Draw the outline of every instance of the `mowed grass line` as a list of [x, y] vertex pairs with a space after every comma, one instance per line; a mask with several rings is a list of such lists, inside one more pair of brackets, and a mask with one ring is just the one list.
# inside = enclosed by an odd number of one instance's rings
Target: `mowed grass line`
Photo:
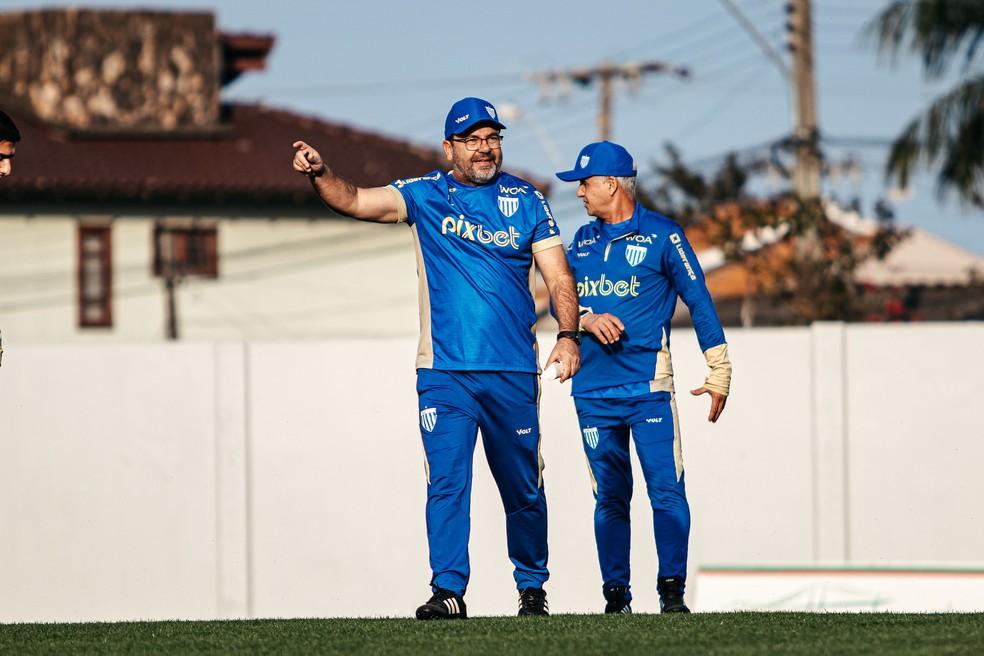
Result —
[[692, 654], [984, 654], [984, 614], [906, 614], [712, 613], [683, 616], [638, 615], [632, 616], [566, 615], [543, 618], [481, 618], [452, 622], [419, 622], [407, 619], [316, 619], [192, 622], [151, 622], [0, 625], [0, 654], [214, 654], [249, 653], [345, 654], [362, 653], [424, 654], [533, 654], [540, 656], [579, 654], [657, 654], [661, 656]]

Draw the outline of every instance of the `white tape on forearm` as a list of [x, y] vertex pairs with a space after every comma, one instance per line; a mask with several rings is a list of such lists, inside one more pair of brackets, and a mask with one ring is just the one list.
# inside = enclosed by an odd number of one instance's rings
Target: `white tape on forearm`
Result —
[[729, 359], [727, 343], [724, 343], [708, 349], [704, 353], [710, 371], [704, 383], [705, 388], [724, 395], [728, 395], [730, 391], [730, 385], [732, 374], [732, 366]]

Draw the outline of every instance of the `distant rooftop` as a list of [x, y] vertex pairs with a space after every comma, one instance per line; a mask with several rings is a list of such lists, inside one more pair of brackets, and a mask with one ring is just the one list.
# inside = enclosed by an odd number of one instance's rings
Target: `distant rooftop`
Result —
[[198, 135], [162, 133], [156, 136], [71, 133], [48, 125], [32, 117], [15, 117], [23, 137], [16, 156], [15, 173], [0, 184], [0, 201], [58, 202], [82, 201], [265, 204], [321, 206], [307, 179], [292, 170], [293, 142], [301, 138], [321, 150], [335, 171], [360, 186], [384, 185], [395, 179], [423, 174], [447, 164], [442, 153], [354, 128], [254, 104], [224, 104], [220, 131]]

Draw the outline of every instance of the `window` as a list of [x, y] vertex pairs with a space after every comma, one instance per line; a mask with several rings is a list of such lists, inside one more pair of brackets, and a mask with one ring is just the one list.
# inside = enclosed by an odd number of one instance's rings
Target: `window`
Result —
[[97, 327], [101, 328], [112, 327], [112, 264], [111, 227], [107, 225], [94, 226], [88, 225], [80, 225], [78, 231], [78, 268], [77, 272], [78, 290], [78, 323], [81, 328]]
[[165, 277], [169, 275], [174, 277], [191, 276], [218, 278], [217, 227], [175, 227], [159, 224], [155, 226], [154, 245], [154, 276]]

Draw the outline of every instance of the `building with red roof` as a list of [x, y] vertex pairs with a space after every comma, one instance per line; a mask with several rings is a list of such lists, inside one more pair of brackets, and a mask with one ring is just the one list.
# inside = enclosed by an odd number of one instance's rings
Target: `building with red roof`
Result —
[[12, 175], [0, 182], [0, 325], [8, 344], [84, 340], [154, 340], [172, 334], [194, 339], [414, 334], [417, 330], [415, 261], [409, 232], [402, 226], [367, 225], [332, 215], [314, 193], [307, 179], [291, 170], [292, 142], [301, 138], [318, 147], [339, 173], [360, 186], [376, 186], [445, 166], [443, 153], [363, 130], [257, 104], [223, 103], [220, 89], [243, 73], [262, 69], [275, 41], [272, 35], [222, 33], [210, 13], [71, 9], [47, 9], [0, 14], [0, 31], [14, 37], [0, 42], [0, 105], [15, 119], [22, 134]]

